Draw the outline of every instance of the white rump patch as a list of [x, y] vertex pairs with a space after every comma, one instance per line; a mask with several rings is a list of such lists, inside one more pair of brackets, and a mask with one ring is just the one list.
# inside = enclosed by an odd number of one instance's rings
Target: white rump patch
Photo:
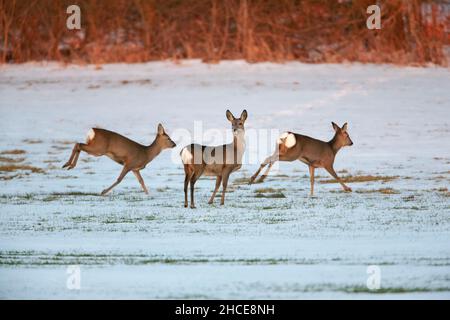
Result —
[[284, 133], [280, 135], [277, 141], [278, 144], [282, 144], [284, 139], [284, 145], [288, 148], [294, 147], [296, 143], [296, 139], [293, 133], [285, 132]]
[[92, 128], [88, 131], [86, 139], [86, 143], [88, 143], [94, 139], [95, 135], [95, 132]]
[[183, 164], [191, 164], [193, 159], [193, 155], [186, 147], [182, 149], [181, 153], [181, 157]]

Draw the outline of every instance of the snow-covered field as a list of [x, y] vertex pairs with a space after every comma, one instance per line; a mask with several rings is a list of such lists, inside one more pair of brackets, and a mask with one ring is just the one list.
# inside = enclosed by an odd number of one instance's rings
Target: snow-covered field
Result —
[[[27, 64], [0, 67], [0, 298], [287, 298], [291, 299], [318, 298], [359, 299], [450, 298], [450, 142], [450, 73], [448, 69], [363, 65], [248, 64], [238, 61], [209, 66], [196, 61], [185, 61], [180, 64], [165, 62], [132, 65], [70, 66]], [[183, 169], [177, 153], [190, 138], [176, 133], [194, 130], [199, 124], [212, 135], [231, 129], [224, 112], [228, 108], [238, 116], [244, 107], [248, 110], [247, 130], [290, 130], [326, 140], [332, 138], [331, 120], [341, 124], [347, 121], [354, 146], [340, 150], [334, 165], [338, 173], [361, 181], [348, 183], [354, 192], [345, 194], [337, 183], [323, 183], [330, 178], [324, 170], [317, 170], [315, 197], [309, 197], [308, 167], [301, 163], [282, 163], [264, 183], [249, 186], [245, 182], [257, 168], [257, 163], [244, 164], [241, 170], [233, 174], [225, 206], [206, 204], [215, 182], [205, 177], [197, 185], [196, 210], [183, 208]], [[159, 121], [163, 123], [178, 145], [173, 151], [165, 151], [141, 172], [151, 193], [145, 196], [132, 173], [106, 197], [98, 196], [99, 192], [112, 183], [120, 173], [120, 166], [105, 157], [95, 158], [82, 153], [77, 167], [71, 171], [61, 170], [75, 141], [84, 142], [89, 127], [100, 126], [122, 133], [142, 143], [151, 143]], [[66, 285], [68, 265], [80, 265], [81, 290], [69, 290]], [[380, 267], [380, 290], [370, 290], [366, 285], [369, 265]], [[260, 159], [272, 152], [276, 137], [270, 137], [267, 151], [259, 151], [249, 144], [248, 154], [257, 153]]]

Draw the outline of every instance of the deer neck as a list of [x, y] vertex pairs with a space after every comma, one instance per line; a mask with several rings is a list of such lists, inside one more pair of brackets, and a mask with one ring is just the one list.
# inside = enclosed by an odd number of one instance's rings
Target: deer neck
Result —
[[146, 152], [148, 160], [149, 161], [153, 160], [162, 150], [162, 147], [157, 143], [156, 138], [155, 139], [150, 145], [146, 147]]
[[330, 146], [334, 154], [336, 155], [337, 153], [343, 146], [338, 140], [337, 138], [337, 134], [334, 135], [334, 136], [328, 143]]
[[243, 154], [245, 149], [245, 131], [241, 130], [243, 131], [239, 131], [236, 135], [233, 136], [233, 148], [234, 148], [236, 153], [234, 154], [240, 155], [241, 158]]

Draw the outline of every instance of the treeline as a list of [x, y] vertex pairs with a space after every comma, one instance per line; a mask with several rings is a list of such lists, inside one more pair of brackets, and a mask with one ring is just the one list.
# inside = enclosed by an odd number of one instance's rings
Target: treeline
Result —
[[[447, 65], [446, 49], [449, 44], [449, 3], [445, 1], [405, 0], [242, 0], [37, 0], [0, 0], [0, 63], [51, 60], [82, 63], [137, 62], [166, 59], [198, 58], [208, 62], [215, 62], [226, 59], [244, 59], [250, 62], [271, 61], [335, 62], [352, 61], [381, 63], [414, 64], [433, 63]], [[76, 3], [81, 9], [81, 30], [67, 30], [66, 25], [66, 7]], [[368, 30], [366, 26], [367, 6], [377, 3], [381, 8], [381, 30]]]

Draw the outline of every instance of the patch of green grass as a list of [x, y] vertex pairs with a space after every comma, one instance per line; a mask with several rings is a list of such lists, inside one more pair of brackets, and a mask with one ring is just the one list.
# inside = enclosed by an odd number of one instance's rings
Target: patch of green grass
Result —
[[250, 178], [246, 177], [240, 177], [242, 178], [237, 178], [233, 180], [233, 184], [237, 185], [241, 185], [248, 184], [250, 180]]
[[415, 196], [413, 195], [409, 195], [411, 196], [402, 197], [402, 200], [406, 202], [414, 201], [415, 200]]
[[284, 190], [283, 188], [279, 189], [271, 188], [258, 188], [260, 189], [255, 189], [254, 192], [257, 193], [276, 193], [280, 192]]
[[54, 195], [50, 195], [46, 197], [41, 201], [48, 202], [55, 201], [55, 200], [59, 199], [59, 197]]
[[267, 224], [277, 224], [286, 222], [289, 220], [279, 217], [271, 217], [263, 219], [263, 222]]
[[114, 217], [110, 217], [103, 221], [103, 223], [108, 224], [112, 224], [129, 223], [134, 223], [140, 220], [142, 220], [137, 218], [133, 219], [128, 217], [120, 217], [116, 218]]
[[68, 146], [62, 146], [56, 145], [52, 145], [51, 148], [55, 150], [61, 151], [65, 150], [69, 150], [71, 148]]
[[19, 174], [13, 174], [15, 175], [1, 176], [0, 175], [0, 180], [7, 181], [7, 180], [11, 180], [17, 178], [21, 178], [25, 175]]
[[275, 178], [288, 178], [291, 176], [284, 174], [276, 174], [272, 176]]
[[450, 288], [446, 287], [433, 288], [417, 287], [408, 288], [406, 287], [385, 287], [387, 288], [382, 287], [376, 290], [371, 290], [364, 286], [355, 286], [353, 287], [345, 287], [342, 291], [349, 293], [360, 293], [383, 294], [394, 294], [413, 293], [436, 292], [441, 292], [450, 291]]
[[286, 198], [286, 197], [282, 192], [278, 192], [276, 193], [271, 193], [267, 194], [259, 193], [255, 195], [255, 198]]
[[28, 193], [26, 194], [21, 197], [26, 200], [32, 200], [34, 197], [34, 195], [30, 193]]
[[253, 191], [256, 193], [255, 197], [258, 198], [286, 198], [282, 191], [285, 189], [266, 188], [260, 188]]
[[67, 192], [57, 192], [51, 193], [51, 196], [100, 196], [100, 194], [98, 193], [92, 193], [80, 192], [74, 191], [71, 191]]
[[79, 223], [86, 222], [91, 222], [97, 217], [93, 215], [85, 216], [81, 216], [82, 215], [78, 216], [73, 216], [69, 218], [74, 222], [81, 222]]
[[424, 208], [421, 208], [416, 206], [406, 207], [400, 206], [397, 206], [393, 207], [393, 209], [400, 210], [424, 210]]
[[39, 139], [26, 139], [22, 140], [23, 143], [30, 144], [39, 144], [43, 143], [43, 141]]
[[122, 199], [128, 202], [141, 202], [145, 200], [145, 198], [144, 197], [136, 196], [126, 196], [126, 197]]

